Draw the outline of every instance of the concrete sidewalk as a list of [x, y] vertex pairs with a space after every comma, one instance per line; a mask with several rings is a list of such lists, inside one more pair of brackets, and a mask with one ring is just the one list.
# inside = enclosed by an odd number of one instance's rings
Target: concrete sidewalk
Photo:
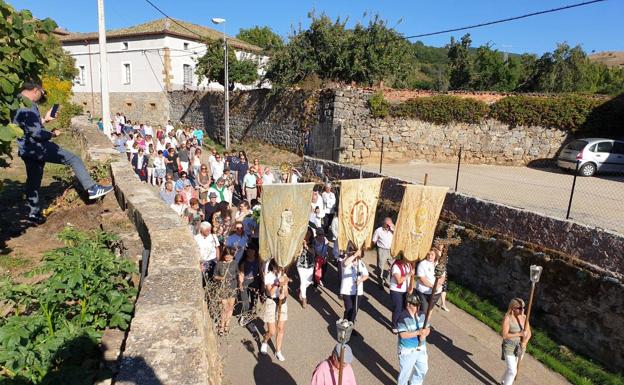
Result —
[[[336, 294], [338, 279], [336, 269], [331, 265], [327, 274], [328, 286], [317, 292], [312, 288], [308, 289], [308, 308], [302, 309], [297, 299], [296, 282], [291, 283], [291, 295], [288, 301], [289, 310], [283, 352], [286, 362], [279, 362], [275, 357], [272, 344], [267, 357], [259, 354], [258, 336], [246, 329], [235, 325], [232, 320], [230, 335], [221, 339], [221, 352], [224, 357], [224, 384], [235, 385], [277, 385], [308, 384], [316, 364], [327, 357], [335, 344], [335, 321], [343, 315], [342, 302]], [[428, 339], [429, 369], [425, 384], [459, 384], [463, 385], [480, 384], [498, 384], [505, 368], [504, 362], [500, 360], [501, 337], [479, 321], [450, 304], [448, 313], [436, 308], [432, 316], [431, 322], [434, 329]], [[362, 337], [352, 337], [350, 342], [355, 358], [353, 366], [358, 385], [395, 384], [398, 374], [397, 337], [390, 332], [390, 298], [387, 290], [383, 292], [377, 288], [375, 278], [372, 274], [375, 254], [368, 251], [366, 259], [372, 278], [365, 282], [365, 299], [360, 307], [356, 329], [361, 333]], [[542, 384], [557, 385], [569, 383], [562, 377], [550, 371], [528, 355], [523, 361], [517, 384], [534, 385]], [[258, 320], [254, 324], [259, 330], [263, 330], [262, 322]], [[296, 270], [291, 268], [291, 279], [296, 275]]]

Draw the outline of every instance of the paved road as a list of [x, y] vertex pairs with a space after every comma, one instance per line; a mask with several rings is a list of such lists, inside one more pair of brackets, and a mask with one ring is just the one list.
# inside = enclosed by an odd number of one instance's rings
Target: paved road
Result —
[[[565, 218], [573, 180], [573, 176], [555, 169], [537, 169], [522, 167], [465, 164], [461, 166], [458, 187], [458, 192], [512, 206], [526, 209], [560, 218]], [[578, 222], [624, 233], [624, 176], [600, 176], [587, 178], [577, 178], [570, 217]], [[407, 163], [390, 163], [383, 166], [383, 174], [421, 183], [426, 172], [429, 176], [429, 184], [447, 186], [454, 190], [455, 184], [457, 164], [431, 163], [424, 161], [414, 161]], [[363, 166], [364, 170], [379, 172], [379, 165]]]
[[[268, 356], [260, 355], [258, 341], [249, 330], [239, 327], [234, 328], [228, 337], [221, 338], [221, 352], [225, 356], [224, 385], [280, 385], [309, 384], [311, 375], [317, 363], [326, 358], [334, 345], [335, 322], [342, 313], [341, 303], [335, 294], [335, 284], [319, 293], [314, 293], [310, 288], [308, 308], [303, 310], [293, 295], [288, 299], [289, 311], [283, 352], [286, 357], [286, 362], [278, 362], [271, 348]], [[500, 359], [500, 337], [485, 325], [451, 305], [449, 313], [436, 309], [432, 318], [433, 331], [429, 339], [429, 373], [426, 380], [427, 385], [458, 384], [464, 385], [497, 384], [504, 370], [504, 364]], [[350, 343], [356, 358], [353, 365], [358, 385], [395, 384], [398, 373], [398, 362], [396, 352], [396, 337], [389, 331], [389, 294], [381, 292], [372, 278], [365, 283], [366, 298], [358, 315], [357, 329], [363, 337], [353, 337]], [[553, 385], [569, 384], [563, 378], [547, 369], [531, 357], [524, 359], [518, 383], [526, 385], [548, 384]], [[337, 272], [330, 266], [328, 282], [337, 282]], [[374, 253], [367, 253], [368, 266], [374, 262]], [[262, 330], [262, 321], [255, 324]]]

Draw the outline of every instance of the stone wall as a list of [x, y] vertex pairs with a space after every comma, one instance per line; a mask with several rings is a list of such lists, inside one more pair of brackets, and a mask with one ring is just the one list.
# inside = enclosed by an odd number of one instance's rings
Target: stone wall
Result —
[[[154, 93], [148, 92], [134, 92], [132, 93], [110, 93], [110, 101], [111, 119], [117, 112], [124, 113], [127, 118], [133, 121], [148, 122], [153, 126], [162, 125], [164, 126], [169, 117], [169, 106], [168, 95], [163, 92], [158, 92]], [[101, 117], [101, 100], [100, 93], [94, 93], [92, 98], [91, 93], [74, 93], [72, 102], [83, 107], [83, 112], [91, 111], [94, 117]]]
[[141, 287], [135, 306], [135, 312], [124, 344], [125, 348], [120, 359], [120, 371], [115, 377], [115, 384], [193, 384], [220, 385], [222, 376], [221, 362], [212, 325], [205, 302], [199, 269], [199, 251], [187, 226], [163, 203], [154, 189], [140, 181], [125, 159], [111, 148], [110, 141], [93, 126], [77, 117], [72, 123], [75, 129], [83, 133], [90, 157], [96, 160], [110, 160], [116, 196], [120, 205], [135, 225], [139, 234], [150, 253], [147, 268], [147, 273]]
[[372, 92], [354, 89], [335, 90], [334, 113], [334, 123], [340, 127], [342, 134], [340, 146], [344, 149], [340, 156], [340, 161], [346, 163], [359, 163], [361, 159], [366, 162], [378, 161], [381, 155], [383, 137], [384, 159], [395, 160], [427, 159], [433, 161], [452, 162], [456, 161], [459, 148], [462, 147], [462, 160], [471, 163], [517, 165], [524, 165], [536, 160], [554, 158], [569, 134], [563, 130], [538, 127], [517, 127], [511, 128], [506, 124], [493, 120], [487, 120], [479, 124], [456, 123], [445, 125], [440, 125], [412, 119], [394, 118], [375, 118], [369, 113], [368, 100]]
[[[441, 223], [458, 223], [463, 226], [459, 233], [463, 243], [450, 252], [449, 274], [452, 279], [504, 308], [508, 300], [516, 296], [526, 297], [529, 288], [528, 273], [530, 264], [541, 264], [544, 268], [543, 278], [538, 288], [534, 323], [546, 330], [559, 341], [615, 370], [624, 370], [624, 257], [624, 237], [614, 233], [494, 203], [457, 193], [449, 192], [444, 202]], [[359, 169], [327, 161], [304, 157], [304, 169], [309, 173], [331, 180], [359, 177]], [[382, 185], [381, 204], [377, 214], [377, 222], [389, 214], [395, 218], [405, 189], [401, 185], [409, 182], [394, 178], [386, 178]], [[363, 177], [381, 177], [377, 173], [363, 172]]]
[[[232, 143], [240, 142], [247, 138], [253, 138], [296, 153], [302, 153], [304, 132], [308, 130], [318, 137], [326, 138], [328, 132], [331, 136], [331, 102], [327, 102], [327, 94], [322, 91], [289, 90], [276, 95], [271, 95], [268, 89], [247, 91], [238, 91], [230, 93], [230, 136]], [[203, 127], [210, 137], [224, 143], [223, 92], [185, 91], [173, 91], [169, 95], [171, 105], [170, 114], [171, 120]], [[327, 145], [319, 143], [324, 152]]]

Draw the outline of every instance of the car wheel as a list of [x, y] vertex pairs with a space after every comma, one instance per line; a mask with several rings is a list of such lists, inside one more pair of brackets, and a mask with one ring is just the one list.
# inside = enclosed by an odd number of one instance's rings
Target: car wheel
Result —
[[592, 163], [585, 163], [579, 170], [579, 175], [587, 177], [594, 175], [596, 171], [596, 165]]

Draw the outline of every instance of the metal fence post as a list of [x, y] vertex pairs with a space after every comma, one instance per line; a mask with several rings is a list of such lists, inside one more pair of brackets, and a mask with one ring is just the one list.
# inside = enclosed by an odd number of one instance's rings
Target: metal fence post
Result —
[[571, 208], [573, 200], [573, 197], [575, 189], [576, 180], [578, 175], [579, 165], [580, 161], [577, 160], [574, 174], [573, 178], [573, 182], [570, 194], [570, 197], [566, 215], [566, 219], [569, 219], [570, 215]]
[[381, 146], [381, 152], [380, 159], [379, 172], [381, 175], [382, 171], [383, 160], [384, 150], [384, 138], [382, 135]]
[[455, 186], [455, 192], [457, 192], [458, 188], [458, 182], [460, 170], [461, 160], [462, 150], [462, 146], [460, 146], [458, 154], [458, 159], [456, 175]]

